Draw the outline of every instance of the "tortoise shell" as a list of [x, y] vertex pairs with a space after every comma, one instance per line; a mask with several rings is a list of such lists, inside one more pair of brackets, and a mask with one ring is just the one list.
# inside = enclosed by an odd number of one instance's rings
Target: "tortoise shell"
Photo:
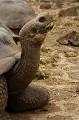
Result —
[[21, 50], [17, 45], [14, 40], [14, 38], [19, 37], [13, 33], [11, 32], [13, 31], [9, 31], [11, 30], [4, 25], [0, 23], [0, 75], [6, 72], [10, 69], [11, 69], [12, 66], [20, 59], [21, 55]]
[[0, 21], [10, 28], [13, 29], [21, 29], [24, 24], [31, 20], [36, 16], [34, 11], [28, 3], [29, 2], [25, 2], [24, 0], [0, 0]]

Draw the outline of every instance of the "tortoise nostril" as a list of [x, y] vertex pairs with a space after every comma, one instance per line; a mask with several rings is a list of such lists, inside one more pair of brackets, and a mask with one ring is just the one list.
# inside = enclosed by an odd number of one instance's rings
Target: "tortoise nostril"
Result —
[[46, 20], [46, 18], [45, 17], [41, 17], [39, 20], [39, 22], [45, 22]]

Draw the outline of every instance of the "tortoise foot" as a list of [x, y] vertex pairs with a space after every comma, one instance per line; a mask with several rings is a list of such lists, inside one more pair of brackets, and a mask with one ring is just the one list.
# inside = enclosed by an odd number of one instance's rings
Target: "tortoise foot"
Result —
[[42, 107], [48, 103], [50, 96], [47, 90], [44, 88], [40, 86], [28, 86], [26, 90], [22, 93], [17, 95], [13, 95], [15, 96], [11, 95], [9, 96], [8, 107], [12, 110], [18, 112], [25, 111], [26, 110], [30, 110], [37, 109], [41, 107]]

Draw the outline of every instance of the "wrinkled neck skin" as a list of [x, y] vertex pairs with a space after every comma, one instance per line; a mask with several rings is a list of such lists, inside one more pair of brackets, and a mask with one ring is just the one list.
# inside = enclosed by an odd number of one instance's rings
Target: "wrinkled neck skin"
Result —
[[33, 39], [31, 38], [27, 38], [27, 36], [21, 38], [22, 53], [20, 61], [15, 65], [14, 64], [14, 68], [13, 66], [12, 69], [6, 74], [8, 87], [9, 94], [23, 92], [23, 89], [24, 91], [33, 79], [39, 66], [40, 56], [40, 49], [41, 45], [37, 46], [37, 45], [32, 44], [30, 39]]

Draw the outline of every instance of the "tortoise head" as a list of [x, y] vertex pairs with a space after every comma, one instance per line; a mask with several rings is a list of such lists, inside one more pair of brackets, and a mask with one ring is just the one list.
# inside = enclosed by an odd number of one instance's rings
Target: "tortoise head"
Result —
[[38, 16], [29, 22], [24, 25], [19, 34], [22, 38], [32, 38], [29, 40], [32, 40], [30, 41], [36, 45], [41, 45], [44, 40], [47, 33], [48, 32], [53, 28], [53, 21], [52, 23], [53, 19], [52, 17], [49, 13], [45, 12], [38, 15]]

